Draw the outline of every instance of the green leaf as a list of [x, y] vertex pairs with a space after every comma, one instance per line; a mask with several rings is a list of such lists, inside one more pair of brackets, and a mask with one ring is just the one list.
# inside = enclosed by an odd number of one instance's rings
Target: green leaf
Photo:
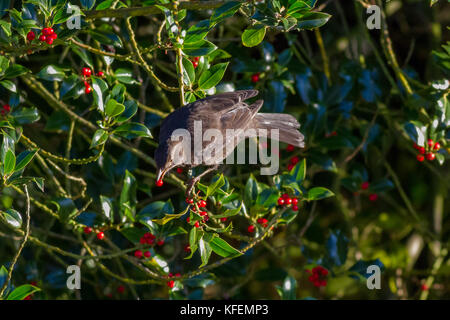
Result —
[[202, 20], [195, 25], [191, 26], [187, 31], [184, 41], [184, 43], [185, 47], [187, 43], [192, 43], [197, 42], [203, 40], [208, 33], [211, 29], [209, 20]]
[[131, 122], [130, 123], [126, 123], [121, 125], [114, 130], [113, 133], [126, 138], [131, 139], [137, 137], [141, 137], [152, 138], [152, 136], [150, 130], [144, 125], [139, 123]]
[[16, 91], [17, 93], [17, 89], [16, 86], [12, 81], [8, 80], [2, 80], [1, 82], [0, 80], [0, 85], [1, 85], [8, 90], [15, 93]]
[[293, 179], [293, 180], [297, 182], [298, 185], [301, 185], [303, 182], [306, 176], [306, 159], [302, 159], [304, 160], [296, 164], [294, 168], [293, 167], [289, 174]]
[[213, 238], [209, 243], [213, 251], [220, 256], [225, 258], [228, 257], [236, 257], [242, 255], [242, 253], [230, 245], [224, 240], [217, 236], [215, 237], [213, 237]]
[[215, 86], [220, 82], [224, 75], [226, 69], [228, 65], [228, 63], [221, 63], [213, 66], [208, 70], [203, 73], [202, 74], [199, 79], [198, 84], [199, 88], [205, 90], [209, 89]]
[[201, 258], [202, 264], [198, 267], [202, 267], [204, 266], [208, 263], [212, 250], [212, 248], [209, 243], [202, 238], [200, 238], [198, 242], [198, 247]]
[[266, 31], [266, 27], [261, 24], [259, 24], [252, 27], [248, 28], [243, 32], [241, 37], [243, 45], [247, 47], [252, 47], [256, 46], [262, 42], [265, 36]]
[[99, 110], [103, 112], [104, 110], [104, 100], [103, 93], [107, 91], [108, 87], [105, 81], [97, 77], [91, 76], [92, 86], [93, 91], [92, 91], [95, 103], [97, 104]]
[[29, 108], [21, 107], [23, 108], [15, 109], [11, 114], [11, 116], [14, 117], [14, 121], [19, 124], [27, 124], [35, 122], [39, 120], [40, 116], [39, 112], [37, 108]]
[[3, 173], [4, 175], [8, 175], [12, 173], [13, 172], [15, 167], [16, 159], [14, 152], [10, 149], [6, 152], [3, 166]]
[[334, 193], [331, 191], [325, 188], [321, 187], [314, 187], [308, 191], [307, 198], [306, 196], [307, 200], [311, 201], [323, 199], [333, 196], [334, 196]]
[[4, 77], [7, 78], [11, 79], [12, 78], [16, 78], [30, 71], [29, 70], [29, 69], [19, 64], [15, 64], [11, 66], [6, 70]]
[[215, 182], [208, 186], [206, 194], [206, 197], [208, 197], [215, 194], [215, 192], [225, 184], [225, 182], [223, 174], [221, 174], [217, 180]]
[[243, 203], [241, 202], [239, 207], [235, 209], [227, 209], [224, 213], [220, 214], [214, 215], [214, 218], [219, 218], [230, 217], [239, 214], [239, 213], [241, 210]]
[[259, 189], [258, 184], [253, 175], [250, 175], [249, 179], [247, 181], [244, 192], [244, 200], [247, 206], [251, 205], [256, 200], [259, 193]]
[[108, 132], [102, 129], [99, 129], [95, 131], [95, 132], [91, 142], [90, 148], [94, 148], [105, 143], [109, 137]]
[[131, 227], [127, 228], [124, 228], [119, 231], [131, 242], [135, 243], [139, 243], [140, 239], [143, 237], [146, 232], [144, 229], [140, 229], [135, 227]]
[[204, 56], [209, 54], [218, 48], [214, 44], [206, 40], [203, 39], [195, 42], [188, 42], [183, 44], [183, 48], [182, 49], [185, 54], [189, 56], [196, 57]]
[[233, 16], [239, 9], [242, 5], [243, 4], [239, 1], [228, 1], [223, 5], [219, 8], [215, 9], [210, 19], [211, 24], [215, 24], [223, 20]]
[[23, 170], [29, 163], [33, 158], [37, 152], [39, 150], [33, 150], [29, 151], [27, 150], [19, 154], [16, 160], [15, 170], [13, 171], [17, 172]]
[[9, 225], [15, 228], [20, 228], [22, 225], [22, 219], [21, 214], [17, 211], [11, 208], [5, 211], [0, 211], [3, 217]]
[[114, 218], [114, 214], [113, 205], [111, 199], [102, 195], [100, 195], [100, 201], [103, 215], [110, 221], [113, 222]]
[[49, 81], [61, 81], [64, 79], [65, 75], [65, 69], [58, 67], [54, 65], [49, 65], [40, 70], [42, 71], [40, 71], [36, 76], [40, 78]]
[[277, 291], [280, 296], [282, 300], [295, 300], [296, 298], [297, 282], [295, 278], [291, 276], [287, 276], [284, 280], [282, 286], [277, 286]]
[[120, 204], [122, 205], [126, 203], [128, 203], [130, 207], [134, 210], [134, 209], [136, 205], [136, 199], [137, 185], [136, 178], [127, 170], [126, 170], [122, 189], [120, 199]]
[[312, 29], [317, 28], [322, 26], [330, 19], [331, 15], [321, 12], [310, 12], [301, 16], [300, 18], [296, 17], [298, 20], [297, 28], [302, 29]]
[[162, 218], [158, 219], [152, 219], [152, 221], [160, 225], [164, 225], [170, 221], [181, 217], [186, 214], [189, 209], [189, 207], [187, 206], [184, 211], [178, 214], [164, 214], [166, 215]]
[[40, 291], [40, 289], [34, 286], [27, 284], [23, 285], [16, 288], [7, 296], [6, 300], [23, 300], [28, 296], [34, 293], [35, 292]]
[[56, 205], [58, 213], [61, 218], [62, 221], [66, 221], [68, 220], [78, 212], [77, 208], [73, 200], [69, 198], [59, 198], [54, 201], [51, 202]]
[[57, 11], [53, 17], [53, 25], [56, 24], [60, 24], [65, 22], [70, 19], [84, 15], [83, 13], [79, 7], [68, 2], [66, 6], [61, 6], [58, 11]]
[[132, 78], [132, 71], [128, 69], [120, 68], [115, 71], [115, 76], [118, 81], [127, 84], [134, 84], [138, 82]]
[[183, 79], [185, 84], [189, 86], [195, 82], [195, 70], [193, 65], [191, 61], [183, 56], [182, 62], [183, 66]]
[[124, 112], [117, 117], [116, 116], [116, 121], [120, 123], [123, 122], [124, 122], [132, 118], [136, 113], [138, 109], [137, 103], [133, 100], [128, 100], [124, 102], [125, 109]]
[[112, 118], [113, 117], [115, 117], [123, 113], [125, 109], [125, 107], [124, 105], [119, 103], [115, 100], [113, 99], [109, 99], [106, 105], [105, 110], [105, 115]]

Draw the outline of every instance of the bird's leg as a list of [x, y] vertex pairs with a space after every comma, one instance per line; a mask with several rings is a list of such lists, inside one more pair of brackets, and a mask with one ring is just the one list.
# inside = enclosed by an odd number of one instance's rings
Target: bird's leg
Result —
[[213, 166], [208, 168], [203, 172], [199, 175], [195, 177], [193, 177], [188, 181], [187, 186], [186, 192], [186, 196], [189, 197], [196, 183], [200, 181], [201, 178], [207, 174], [212, 171], [217, 170], [218, 166], [219, 165], [215, 165]]

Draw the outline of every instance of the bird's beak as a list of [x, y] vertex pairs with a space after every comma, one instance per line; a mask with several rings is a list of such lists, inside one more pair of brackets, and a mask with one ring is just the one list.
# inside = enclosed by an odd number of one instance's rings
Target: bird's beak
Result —
[[156, 181], [162, 180], [163, 179], [165, 174], [166, 174], [167, 170], [162, 168], [159, 168], [158, 171], [156, 179]]

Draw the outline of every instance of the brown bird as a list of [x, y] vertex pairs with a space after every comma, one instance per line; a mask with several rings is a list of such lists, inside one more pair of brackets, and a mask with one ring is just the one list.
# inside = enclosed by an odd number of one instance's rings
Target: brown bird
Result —
[[[248, 106], [244, 101], [257, 95], [258, 90], [241, 90], [243, 91], [230, 92], [213, 95], [186, 105], [174, 111], [165, 118], [160, 126], [159, 145], [155, 152], [155, 159], [157, 166], [157, 183], [162, 184], [162, 178], [172, 169], [178, 166], [192, 168], [202, 164], [210, 167], [198, 176], [191, 179], [188, 184], [187, 194], [189, 194], [196, 182], [207, 173], [218, 168], [218, 164], [223, 161], [245, 137], [237, 134], [239, 130], [256, 129], [264, 129], [268, 130], [279, 129], [279, 141], [298, 147], [304, 147], [304, 137], [298, 130], [300, 125], [294, 117], [288, 114], [270, 113], [258, 113], [263, 104], [263, 100], [259, 100]], [[201, 121], [201, 132], [196, 133], [203, 135], [207, 129], [217, 129], [226, 139], [211, 139], [211, 141], [202, 141], [201, 151], [205, 154], [204, 150], [211, 150], [210, 155], [202, 158], [196, 164], [195, 157], [198, 153], [194, 147], [196, 121]], [[190, 153], [181, 140], [173, 140], [172, 136], [176, 129], [186, 129], [191, 138]], [[229, 139], [226, 135], [227, 129], [233, 129], [236, 134]], [[219, 150], [223, 152], [213, 152]]]

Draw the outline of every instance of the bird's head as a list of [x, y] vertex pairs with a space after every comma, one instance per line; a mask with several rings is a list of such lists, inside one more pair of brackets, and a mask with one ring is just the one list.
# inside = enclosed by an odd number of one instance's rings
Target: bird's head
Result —
[[176, 167], [180, 166], [186, 163], [186, 158], [182, 141], [174, 141], [169, 139], [167, 142], [161, 143], [158, 147], [155, 152], [155, 159], [157, 167], [157, 174], [156, 181], [163, 180], [164, 176], [171, 170]]

